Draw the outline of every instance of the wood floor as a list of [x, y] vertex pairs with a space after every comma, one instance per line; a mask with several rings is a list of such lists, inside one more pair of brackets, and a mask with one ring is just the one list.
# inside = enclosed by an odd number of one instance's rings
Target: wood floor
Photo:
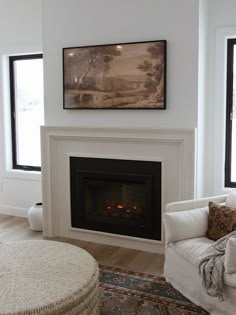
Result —
[[[55, 238], [54, 240], [66, 242], [82, 247], [86, 250], [101, 264], [123, 268], [134, 271], [147, 273], [155, 275], [159, 275], [163, 273], [164, 256], [159, 254], [151, 253], [143, 251], [129, 249], [120, 247], [104, 245], [95, 243], [67, 239]], [[4, 215], [0, 215], [0, 242], [5, 242], [19, 240], [43, 239], [43, 236], [41, 232], [34, 232], [29, 229], [28, 219]]]

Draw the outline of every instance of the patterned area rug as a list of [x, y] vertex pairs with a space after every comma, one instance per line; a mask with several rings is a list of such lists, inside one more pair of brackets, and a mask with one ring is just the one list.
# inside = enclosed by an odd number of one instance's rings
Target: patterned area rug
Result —
[[171, 315], [205, 315], [209, 314], [201, 308], [192, 303], [166, 282], [164, 277], [160, 277], [128, 271], [116, 268], [100, 265], [100, 287], [102, 288], [101, 309], [101, 315]]

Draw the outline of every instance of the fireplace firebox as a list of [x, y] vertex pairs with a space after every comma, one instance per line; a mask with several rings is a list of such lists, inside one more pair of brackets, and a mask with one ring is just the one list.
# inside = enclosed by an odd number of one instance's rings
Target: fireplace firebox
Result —
[[157, 240], [161, 240], [161, 162], [110, 159], [92, 158], [70, 157], [71, 211], [71, 223], [72, 227], [111, 233], [138, 237]]

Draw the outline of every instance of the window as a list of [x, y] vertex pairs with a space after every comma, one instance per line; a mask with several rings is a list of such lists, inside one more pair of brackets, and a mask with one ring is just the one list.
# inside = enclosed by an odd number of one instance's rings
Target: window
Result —
[[11, 112], [12, 145], [12, 152], [13, 168], [16, 169], [41, 171], [40, 142], [40, 127], [43, 123], [44, 112], [43, 109], [43, 65], [42, 54], [35, 54], [33, 55], [27, 55], [13, 56], [9, 57], [10, 75]]
[[227, 74], [226, 97], [226, 141], [225, 164], [225, 187], [236, 187], [236, 98], [235, 100], [236, 94], [236, 39], [228, 39], [227, 50]]

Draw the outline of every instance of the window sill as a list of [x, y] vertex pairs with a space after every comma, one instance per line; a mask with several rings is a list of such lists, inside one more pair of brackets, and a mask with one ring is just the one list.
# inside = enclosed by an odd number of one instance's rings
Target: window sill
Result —
[[34, 181], [40, 181], [41, 179], [41, 171], [26, 171], [13, 169], [11, 170], [6, 171], [5, 175], [7, 178], [18, 179]]

